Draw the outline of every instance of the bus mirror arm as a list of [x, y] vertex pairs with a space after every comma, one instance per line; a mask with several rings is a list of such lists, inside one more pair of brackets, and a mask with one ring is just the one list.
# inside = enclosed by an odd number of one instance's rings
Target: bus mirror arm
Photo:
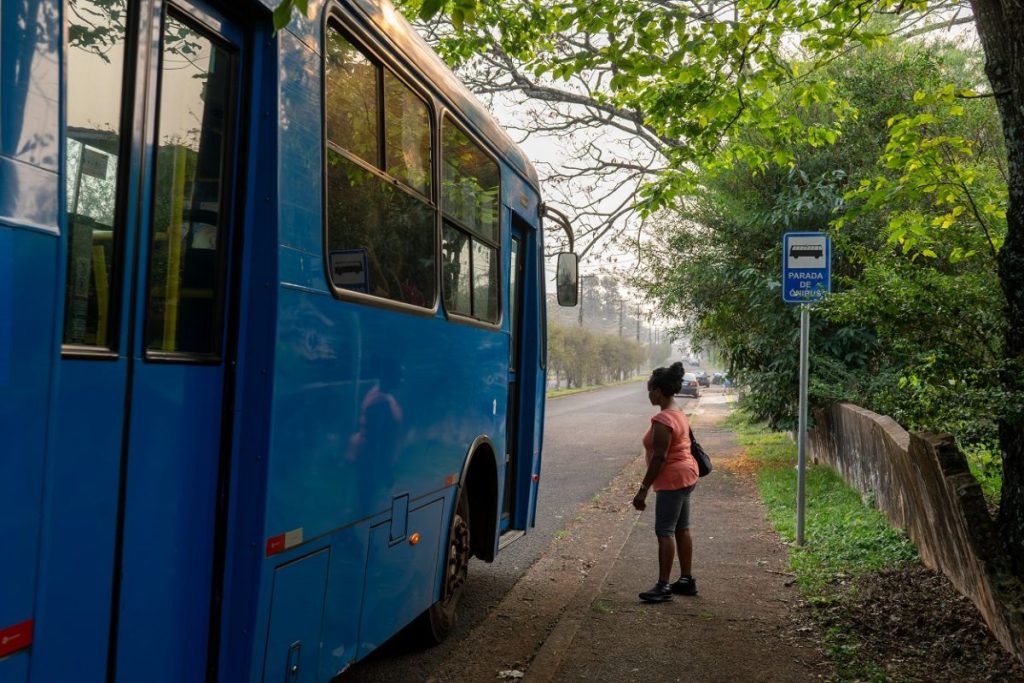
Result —
[[574, 238], [569, 220], [563, 213], [544, 203], [541, 207], [541, 216], [550, 219], [564, 229], [568, 238], [570, 251], [558, 253], [556, 273], [556, 289], [558, 305], [566, 307], [573, 307], [577, 305], [579, 295], [578, 256], [574, 252]]
[[574, 252], [574, 237], [569, 219], [565, 214], [546, 203], [541, 203], [540, 214], [542, 218], [549, 218], [563, 229], [567, 236], [569, 247], [568, 252]]

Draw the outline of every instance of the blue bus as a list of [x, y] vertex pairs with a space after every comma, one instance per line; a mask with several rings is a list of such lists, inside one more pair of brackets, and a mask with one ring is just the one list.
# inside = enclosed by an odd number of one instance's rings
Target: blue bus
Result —
[[[0, 0], [0, 560], [0, 679], [3, 683], [255, 681], [328, 681], [407, 625], [436, 641], [451, 630], [471, 555], [486, 561], [533, 525], [541, 461], [545, 348], [543, 206], [533, 166], [386, 0], [311, 1], [309, 13], [275, 34], [270, 0]], [[575, 303], [576, 256], [559, 254], [557, 282], [560, 303]]]

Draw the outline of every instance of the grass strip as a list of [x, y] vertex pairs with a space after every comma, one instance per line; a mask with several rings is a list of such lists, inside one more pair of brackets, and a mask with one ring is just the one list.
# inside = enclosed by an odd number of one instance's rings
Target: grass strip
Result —
[[[919, 561], [917, 551], [904, 532], [890, 527], [882, 513], [844, 482], [838, 474], [824, 466], [809, 466], [806, 473], [804, 546], [795, 546], [796, 527], [797, 445], [788, 434], [772, 432], [738, 409], [726, 420], [726, 426], [735, 432], [748, 457], [756, 464], [758, 489], [767, 508], [769, 520], [784, 541], [791, 543], [789, 550], [790, 567], [805, 598], [812, 606], [823, 609], [841, 608], [842, 601], [853, 597], [857, 580], [867, 574]], [[859, 646], [854, 637], [832, 626], [823, 635], [843, 681], [885, 681], [885, 672], [872, 662], [858, 659]]]
[[545, 394], [548, 399], [561, 397], [608, 387], [631, 383], [647, 379], [647, 377], [638, 375], [623, 380], [619, 380], [596, 384], [591, 384], [580, 387], [555, 389], [548, 389]]

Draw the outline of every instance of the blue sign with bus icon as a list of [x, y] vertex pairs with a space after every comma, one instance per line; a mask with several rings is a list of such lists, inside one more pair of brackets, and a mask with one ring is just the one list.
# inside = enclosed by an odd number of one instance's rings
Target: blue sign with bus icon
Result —
[[796, 232], [783, 234], [782, 269], [783, 301], [787, 303], [813, 303], [821, 300], [831, 291], [830, 284], [831, 250], [830, 238], [823, 233]]

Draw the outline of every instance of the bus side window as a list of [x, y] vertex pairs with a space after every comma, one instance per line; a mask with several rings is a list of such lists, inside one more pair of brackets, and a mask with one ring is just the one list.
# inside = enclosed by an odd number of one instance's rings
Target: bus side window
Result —
[[498, 217], [500, 176], [498, 164], [447, 117], [442, 122], [442, 207], [444, 219], [442, 250], [442, 277], [445, 304], [449, 312], [493, 323], [500, 321], [498, 265], [499, 227]]
[[336, 289], [363, 293], [424, 308], [432, 308], [436, 299], [435, 250], [435, 208], [430, 200], [430, 118], [428, 104], [382, 65], [365, 54], [332, 26], [329, 32], [325, 62], [327, 173], [325, 250], [331, 282]]

